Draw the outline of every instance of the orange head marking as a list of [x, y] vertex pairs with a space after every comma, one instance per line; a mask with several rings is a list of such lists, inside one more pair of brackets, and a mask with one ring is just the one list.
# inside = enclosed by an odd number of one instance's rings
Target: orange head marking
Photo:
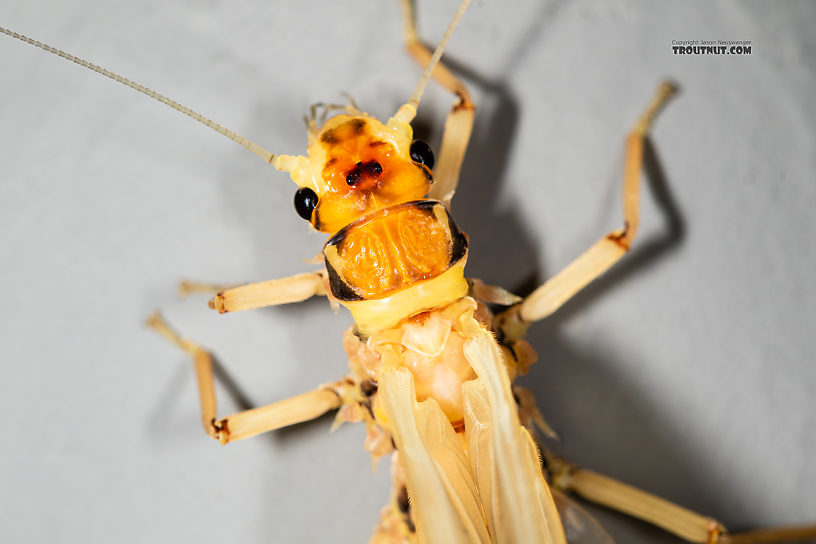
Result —
[[333, 233], [359, 218], [379, 209], [425, 197], [429, 190], [432, 178], [430, 169], [420, 161], [412, 160], [411, 146], [413, 133], [409, 124], [393, 117], [386, 125], [364, 113], [350, 109], [349, 113], [337, 115], [329, 120], [311, 136], [307, 157], [299, 157], [298, 164], [291, 171], [294, 181], [300, 186], [295, 203], [299, 214], [310, 221], [317, 230]]

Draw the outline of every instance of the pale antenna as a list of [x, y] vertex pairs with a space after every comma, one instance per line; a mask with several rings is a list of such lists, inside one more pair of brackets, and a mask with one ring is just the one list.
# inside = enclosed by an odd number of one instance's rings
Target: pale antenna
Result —
[[239, 144], [272, 165], [279, 170], [290, 171], [294, 157], [286, 155], [275, 155], [248, 139], [207, 118], [195, 111], [165, 96], [106, 69], [44, 43], [40, 42], [21, 34], [0, 27], [0, 32], [34, 46], [61, 57], [116, 81], [152, 98], [184, 114]]
[[447, 45], [471, 0], [462, 0], [457, 10], [445, 31], [415, 89], [408, 102], [401, 107], [396, 117], [403, 121], [408, 122], [415, 116], [418, 105], [433, 71], [440, 60]]

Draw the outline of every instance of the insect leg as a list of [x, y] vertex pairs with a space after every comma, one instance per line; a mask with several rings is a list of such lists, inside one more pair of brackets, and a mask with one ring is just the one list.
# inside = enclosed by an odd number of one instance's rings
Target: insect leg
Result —
[[201, 405], [201, 423], [208, 435], [224, 444], [290, 425], [307, 421], [316, 418], [329, 411], [340, 407], [342, 403], [342, 392], [335, 389], [343, 387], [345, 382], [339, 382], [265, 406], [236, 413], [221, 419], [217, 419], [217, 408], [214, 384], [212, 354], [195, 343], [182, 337], [167, 324], [157, 312], [148, 318], [147, 324], [193, 357], [197, 380]]
[[601, 275], [629, 251], [637, 231], [639, 218], [639, 184], [643, 153], [644, 140], [656, 114], [676, 91], [676, 87], [670, 82], [663, 82], [650, 104], [628, 136], [626, 143], [623, 183], [623, 202], [624, 228], [612, 231], [598, 241], [565, 268], [538, 288], [520, 303], [501, 315], [502, 331], [511, 338], [519, 338], [528, 323], [545, 318], [553, 313], [582, 288]]
[[323, 272], [313, 272], [300, 274], [289, 277], [233, 287], [228, 287], [221, 285], [215, 285], [186, 281], [181, 282], [179, 290], [182, 295], [196, 292], [217, 293], [208, 305], [220, 313], [235, 312], [263, 307], [303, 301], [315, 295], [325, 295], [326, 291], [324, 286], [325, 276]]
[[532, 391], [522, 386], [515, 385], [512, 387], [513, 395], [518, 405], [521, 424], [526, 428], [531, 435], [536, 436], [536, 429], [541, 432], [550, 439], [558, 439], [558, 435], [546, 421], [540, 411], [537, 405]]
[[475, 278], [468, 279], [470, 287], [470, 295], [479, 300], [486, 303], [505, 306], [509, 306], [521, 302], [522, 298], [500, 287], [486, 284], [482, 280]]
[[571, 464], [558, 457], [545, 454], [548, 467], [552, 475], [553, 486], [564, 491], [574, 492], [585, 499], [627, 514], [662, 528], [688, 541], [703, 544], [751, 544], [811, 541], [816, 538], [816, 526], [782, 527], [750, 532], [731, 534], [727, 533], [723, 525], [714, 519], [697, 513], [652, 494], [609, 477]]
[[545, 454], [548, 469], [552, 475], [552, 485], [566, 492], [574, 492], [585, 499], [625, 513], [658, 526], [689, 541], [703, 543], [709, 542], [712, 532], [720, 532], [724, 529], [716, 520], [701, 515], [654, 495], [595, 472], [567, 463], [563, 459]]
[[[471, 134], [475, 110], [469, 93], [464, 85], [441, 61], [433, 71], [432, 76], [444, 87], [458, 97], [446, 120], [438, 161], [434, 171], [434, 183], [429, 194], [430, 198], [440, 200], [448, 207], [458, 184], [459, 175]], [[406, 47], [409, 53], [424, 69], [432, 58], [432, 51], [419, 40], [416, 25], [415, 0], [401, 0], [405, 22], [405, 31]]]
[[179, 282], [178, 291], [179, 298], [185, 298], [191, 295], [198, 294], [204, 294], [215, 295], [216, 293], [239, 286], [235, 284], [217, 284], [202, 282], [191, 280], [183, 280]]

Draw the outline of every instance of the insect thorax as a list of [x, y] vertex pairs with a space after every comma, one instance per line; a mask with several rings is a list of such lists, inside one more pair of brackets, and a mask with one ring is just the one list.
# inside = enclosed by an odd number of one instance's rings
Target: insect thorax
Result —
[[447, 305], [467, 294], [469, 286], [463, 276], [467, 252], [467, 239], [458, 229], [446, 208], [440, 202], [429, 200], [417, 200], [381, 209], [363, 217], [345, 227], [328, 240], [324, 248], [324, 258], [328, 273], [332, 295], [350, 310], [360, 331], [365, 333], [390, 327], [403, 319], [422, 312]]

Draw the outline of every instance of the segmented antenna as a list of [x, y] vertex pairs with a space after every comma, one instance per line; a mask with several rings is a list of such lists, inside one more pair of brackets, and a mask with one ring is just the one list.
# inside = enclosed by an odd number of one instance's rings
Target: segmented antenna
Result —
[[457, 26], [470, 2], [470, 0], [462, 0], [453, 18], [449, 24], [442, 38], [436, 48], [424, 72], [421, 77], [417, 86], [410, 98], [408, 104], [416, 109], [420, 101], [422, 95], [434, 69], [440, 60], [447, 44], [452, 36]]
[[142, 93], [184, 114], [239, 144], [280, 170], [286, 170], [290, 163], [290, 157], [285, 155], [277, 156], [248, 139], [205, 117], [193, 110], [165, 96], [115, 73], [92, 63], [46, 44], [40, 42], [21, 34], [0, 27], [0, 32], [51, 53], [89, 69]]

